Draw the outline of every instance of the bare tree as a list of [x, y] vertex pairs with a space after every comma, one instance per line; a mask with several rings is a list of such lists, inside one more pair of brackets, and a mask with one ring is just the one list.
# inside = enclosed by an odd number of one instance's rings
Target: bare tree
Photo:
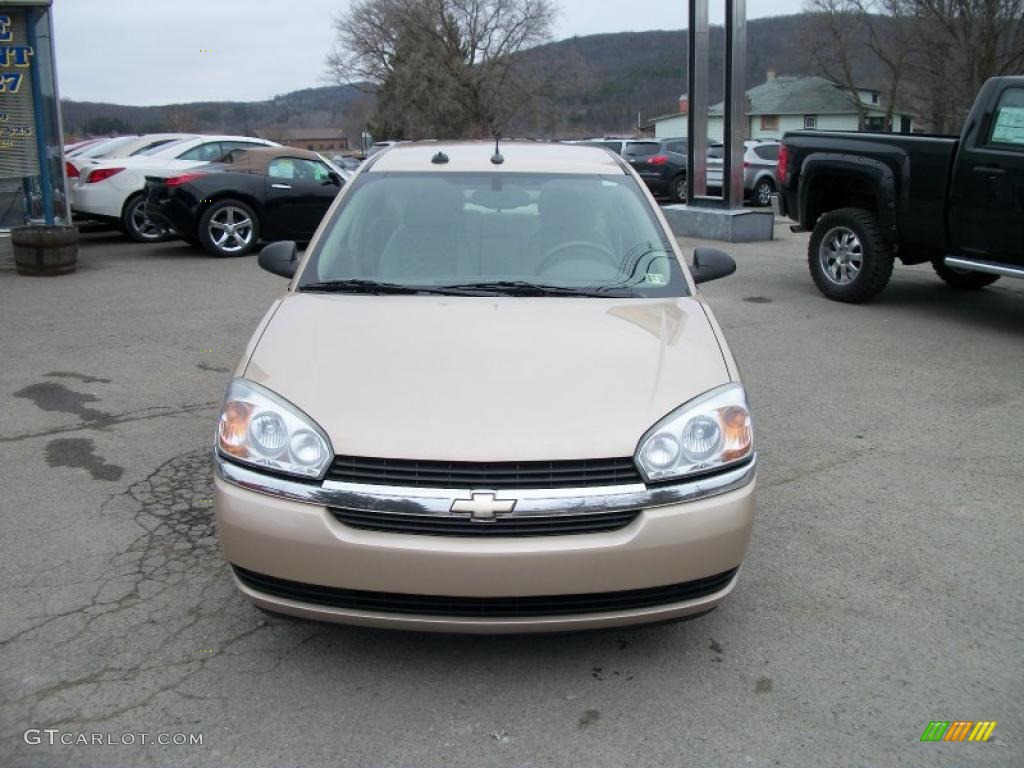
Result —
[[195, 113], [190, 109], [184, 106], [175, 106], [168, 109], [165, 115], [165, 119], [167, 126], [170, 131], [184, 133], [190, 133], [196, 131], [198, 127], [198, 121]]
[[502, 130], [531, 99], [535, 89], [522, 76], [519, 53], [547, 39], [556, 12], [552, 0], [357, 0], [347, 12], [335, 18], [337, 45], [327, 60], [328, 73], [340, 83], [364, 83], [378, 93], [377, 121], [396, 137], [416, 138], [431, 137], [440, 138], [491, 135]]
[[807, 48], [818, 71], [849, 90], [863, 122], [864, 110], [856, 96], [856, 88], [868, 67], [881, 71], [881, 85], [889, 123], [898, 104], [910, 102], [934, 131], [957, 132], [980, 86], [991, 76], [1020, 72], [1024, 64], [1024, 0], [808, 0], [806, 8], [816, 14]]
[[861, 46], [861, 26], [856, 0], [808, 0], [807, 9], [816, 14], [810, 28], [807, 51], [823, 76], [843, 87], [847, 92], [857, 112], [859, 128], [863, 128], [866, 117], [866, 110], [859, 94], [855, 63], [859, 57]]
[[958, 130], [979, 88], [989, 77], [1019, 73], [1024, 67], [1024, 0], [903, 0], [902, 9], [904, 15], [913, 20], [917, 34], [908, 40], [917, 95], [931, 119], [935, 130], [950, 132]]

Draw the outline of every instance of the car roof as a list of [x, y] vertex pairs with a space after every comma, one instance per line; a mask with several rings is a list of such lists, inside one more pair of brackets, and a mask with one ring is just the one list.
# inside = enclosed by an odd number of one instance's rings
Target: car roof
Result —
[[316, 152], [285, 146], [283, 147], [263, 147], [233, 150], [227, 155], [232, 159], [228, 162], [224, 162], [225, 170], [264, 173], [274, 158], [285, 157], [303, 159], [320, 162], [321, 158]]
[[[499, 142], [500, 152], [504, 159], [500, 165], [491, 162], [496, 143], [491, 140], [459, 142], [419, 142], [399, 144], [382, 151], [368, 160], [363, 173], [409, 172], [493, 172], [516, 173], [624, 174], [624, 170], [616, 156], [604, 147], [528, 141], [511, 141]], [[435, 164], [431, 159], [440, 152], [447, 156], [448, 162]]]

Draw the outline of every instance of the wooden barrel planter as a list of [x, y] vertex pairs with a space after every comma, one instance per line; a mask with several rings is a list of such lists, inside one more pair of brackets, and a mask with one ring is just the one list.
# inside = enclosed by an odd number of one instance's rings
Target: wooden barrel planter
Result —
[[11, 228], [11, 243], [16, 269], [19, 274], [31, 276], [52, 276], [72, 273], [76, 267], [78, 248], [78, 231], [74, 226], [60, 225], [25, 225]]

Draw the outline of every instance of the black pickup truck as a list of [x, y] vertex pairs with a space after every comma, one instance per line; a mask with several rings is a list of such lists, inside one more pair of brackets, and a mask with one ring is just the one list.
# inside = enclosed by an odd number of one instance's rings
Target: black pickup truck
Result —
[[895, 257], [906, 264], [931, 263], [939, 276], [954, 288], [974, 289], [989, 285], [1001, 276], [1024, 278], [1024, 76], [989, 79], [981, 88], [960, 136], [801, 131], [786, 133], [780, 150], [778, 167], [780, 212], [798, 222], [794, 229], [812, 231], [808, 253], [809, 270], [816, 285], [829, 299], [862, 303], [883, 289], [891, 276]]

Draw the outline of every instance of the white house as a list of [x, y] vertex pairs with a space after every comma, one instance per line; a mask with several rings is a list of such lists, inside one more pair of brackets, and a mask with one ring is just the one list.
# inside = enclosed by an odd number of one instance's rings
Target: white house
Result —
[[[859, 88], [857, 94], [865, 116], [862, 124], [849, 90], [818, 76], [777, 76], [770, 70], [766, 82], [747, 91], [747, 118], [746, 137], [753, 139], [780, 139], [786, 131], [805, 129], [893, 132], [910, 133], [913, 126], [913, 116], [904, 112], [894, 112], [891, 125], [886, 125], [886, 110], [877, 91]], [[667, 138], [686, 136], [688, 101], [685, 95], [679, 99], [680, 112], [652, 119], [656, 138]], [[709, 108], [708, 139], [721, 141], [723, 137], [723, 102]]]

